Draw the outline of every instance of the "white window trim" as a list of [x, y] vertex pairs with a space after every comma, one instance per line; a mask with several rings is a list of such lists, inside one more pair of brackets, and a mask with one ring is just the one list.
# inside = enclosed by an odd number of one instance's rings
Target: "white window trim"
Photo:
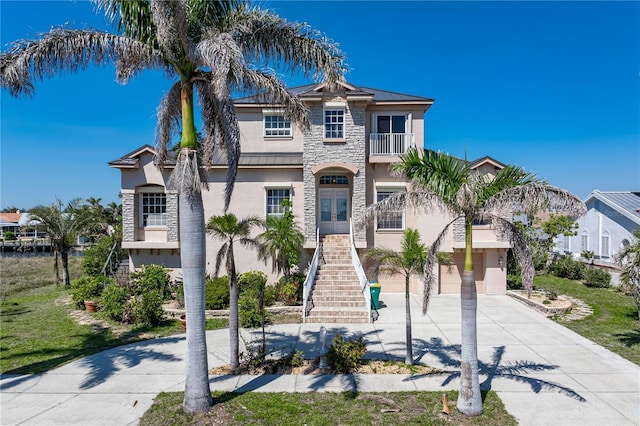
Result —
[[167, 205], [167, 194], [164, 187], [158, 186], [145, 186], [138, 188], [138, 193], [137, 193], [139, 205], [138, 223], [140, 228], [145, 229], [166, 229], [166, 219], [167, 212], [165, 211], [165, 225], [144, 225], [144, 203], [143, 199], [145, 194], [165, 194], [165, 209], [166, 211]]
[[290, 183], [281, 183], [283, 184], [276, 183], [264, 184], [264, 216], [265, 218], [269, 217], [268, 206], [268, 190], [272, 190], [283, 189], [289, 191], [289, 195], [288, 199], [292, 202], [293, 196], [293, 185]]
[[[604, 257], [608, 258], [611, 257], [611, 233], [607, 231], [604, 231], [600, 237], [600, 257]], [[605, 237], [607, 240], [607, 249], [605, 253], [604, 247], [604, 243]]]
[[[581, 235], [581, 247], [583, 251], [589, 251], [590, 249], [590, 240], [588, 231], [583, 231]], [[586, 248], [583, 247], [583, 240], [586, 239]]]
[[281, 116], [285, 120], [287, 120], [284, 113], [284, 109], [263, 109], [262, 112], [263, 117], [262, 124], [262, 134], [265, 139], [289, 139], [293, 138], [293, 124], [289, 118], [289, 135], [267, 135], [266, 122], [266, 116]]
[[[340, 102], [325, 102], [323, 106], [322, 123], [322, 133], [324, 141], [344, 141], [346, 138], [346, 113], [347, 107], [346, 103]], [[326, 137], [326, 125], [325, 120], [327, 111], [343, 111], [342, 133], [342, 137], [332, 138]]]
[[381, 112], [376, 112], [372, 114], [372, 126], [374, 130], [373, 133], [380, 133], [378, 129], [378, 119], [377, 121], [378, 116], [392, 116], [397, 115], [395, 116], [405, 115], [405, 134], [409, 134], [413, 133], [412, 130], [412, 113], [408, 112], [396, 112], [388, 111], [390, 112], [379, 111]]
[[[378, 196], [378, 192], [401, 192], [406, 191], [406, 183], [390, 182], [377, 182], [375, 188], [375, 201], [377, 204]], [[374, 230], [377, 232], [390, 233], [403, 232], [406, 228], [406, 209], [402, 209], [402, 223], [401, 228], [392, 228], [394, 229], [387, 228], [379, 229], [377, 221], [377, 214], [374, 222]]]

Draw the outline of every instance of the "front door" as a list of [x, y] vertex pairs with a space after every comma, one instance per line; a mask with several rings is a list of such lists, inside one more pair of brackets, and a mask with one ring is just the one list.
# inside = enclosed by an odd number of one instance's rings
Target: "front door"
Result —
[[349, 189], [345, 188], [319, 189], [320, 218], [319, 216], [320, 225], [319, 226], [321, 234], [344, 234], [349, 233], [348, 213], [349, 209]]

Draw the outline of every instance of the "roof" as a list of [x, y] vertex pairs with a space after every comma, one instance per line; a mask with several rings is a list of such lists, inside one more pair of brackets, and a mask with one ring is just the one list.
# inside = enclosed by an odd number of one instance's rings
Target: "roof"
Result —
[[[366, 99], [375, 103], [415, 103], [429, 105], [433, 103], [434, 99], [407, 94], [366, 87], [361, 87], [355, 86], [349, 83], [341, 83], [348, 98]], [[327, 83], [314, 83], [305, 85], [293, 87], [286, 89], [293, 95], [297, 95], [304, 99], [315, 98], [319, 96]], [[254, 95], [236, 99], [233, 104], [240, 105], [262, 104], [268, 103], [263, 97]]]
[[[287, 166], [302, 167], [302, 153], [294, 152], [285, 152], [281, 153], [273, 152], [260, 153], [242, 152], [239, 159], [239, 167], [276, 167]], [[139, 168], [139, 157], [146, 152], [155, 155], [155, 149], [148, 144], [142, 146], [118, 159], [108, 162], [109, 166], [119, 168]], [[212, 167], [227, 167], [226, 155], [218, 151], [213, 159]], [[165, 164], [165, 167], [173, 167], [175, 164], [175, 158], [171, 158], [171, 152], [170, 156]]]
[[640, 225], [640, 192], [622, 191], [602, 192], [598, 190], [594, 190], [585, 200], [585, 204], [594, 199], [600, 200], [615, 210], [636, 223]]
[[19, 223], [22, 213], [0, 213], [0, 221], [5, 222], [15, 223], [16, 225]]

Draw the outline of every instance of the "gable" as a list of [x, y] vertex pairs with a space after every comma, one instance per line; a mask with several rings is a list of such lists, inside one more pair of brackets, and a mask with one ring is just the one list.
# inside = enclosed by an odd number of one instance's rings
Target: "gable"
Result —
[[625, 217], [640, 226], [640, 192], [603, 192], [596, 190], [589, 195], [585, 201], [588, 209], [596, 209], [608, 216], [613, 216], [617, 215]]

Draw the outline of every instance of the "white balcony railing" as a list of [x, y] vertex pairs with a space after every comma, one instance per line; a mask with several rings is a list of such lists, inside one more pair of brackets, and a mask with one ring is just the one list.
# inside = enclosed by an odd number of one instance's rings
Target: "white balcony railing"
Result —
[[370, 155], [398, 155], [406, 153], [409, 148], [415, 147], [415, 141], [414, 134], [410, 133], [406, 134], [395, 133], [391, 134], [387, 133], [371, 133], [369, 138], [370, 144]]

